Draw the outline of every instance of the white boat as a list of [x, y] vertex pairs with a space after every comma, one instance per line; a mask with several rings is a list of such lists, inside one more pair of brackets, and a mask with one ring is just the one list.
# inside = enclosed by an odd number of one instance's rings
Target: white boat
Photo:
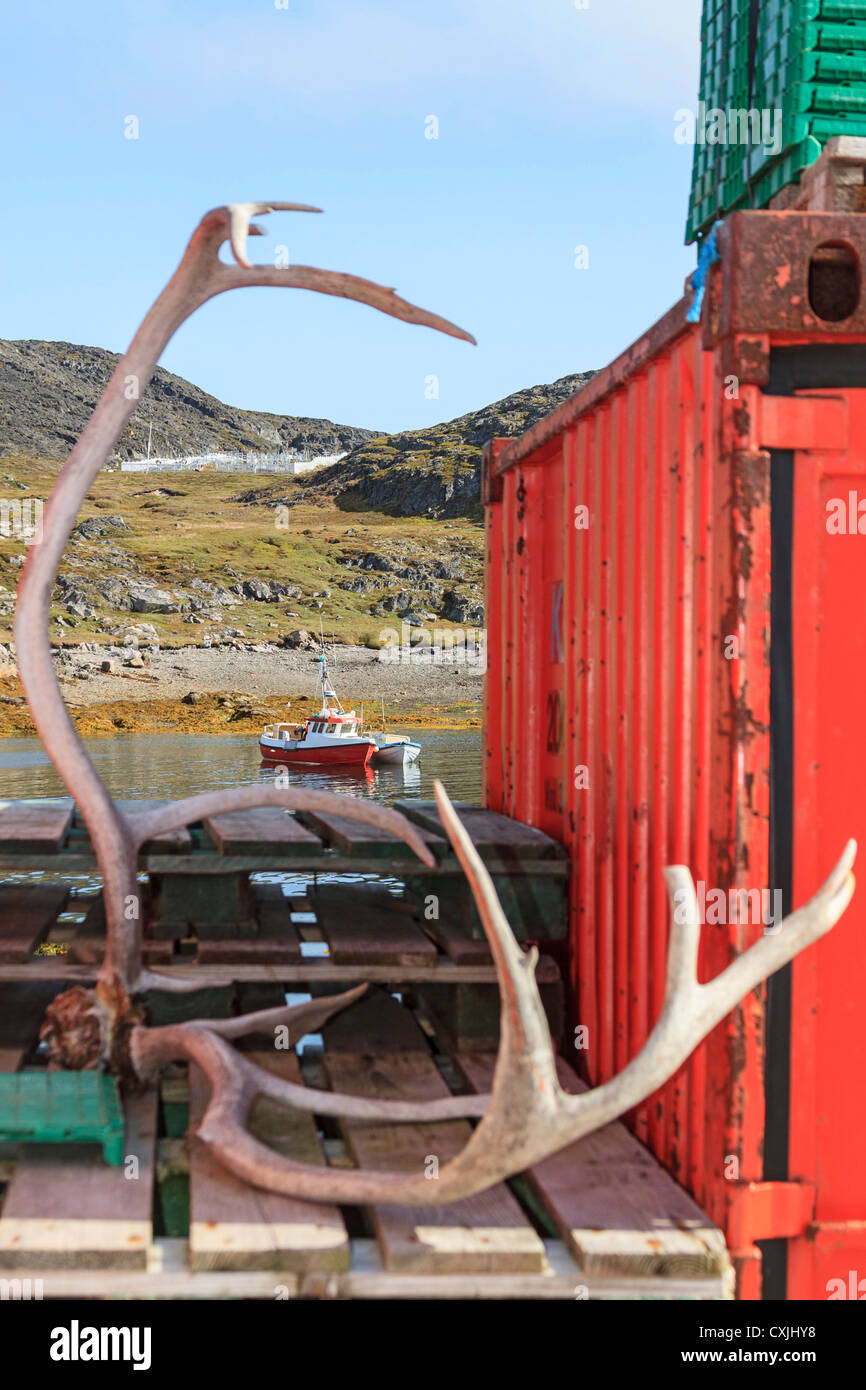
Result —
[[408, 738], [408, 736], [388, 735], [374, 732], [372, 736], [376, 741], [376, 750], [372, 755], [371, 762], [373, 766], [398, 766], [403, 767], [413, 764], [418, 758], [421, 752], [421, 745]]
[[406, 767], [416, 762], [421, 752], [421, 745], [405, 735], [391, 734], [385, 732], [385, 710], [383, 697], [382, 702], [382, 723], [383, 727], [381, 731], [372, 731], [370, 735], [376, 742], [376, 750], [371, 757], [371, 765], [376, 766]]

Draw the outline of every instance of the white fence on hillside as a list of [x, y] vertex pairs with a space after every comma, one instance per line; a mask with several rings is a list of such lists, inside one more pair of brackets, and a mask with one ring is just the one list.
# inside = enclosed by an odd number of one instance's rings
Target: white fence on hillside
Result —
[[344, 452], [330, 455], [315, 455], [308, 453], [281, 453], [267, 454], [257, 453], [235, 454], [210, 453], [176, 458], [153, 458], [142, 460], [121, 461], [120, 472], [131, 473], [167, 472], [172, 473], [206, 470], [229, 473], [273, 473], [296, 474], [337, 462], [346, 457]]

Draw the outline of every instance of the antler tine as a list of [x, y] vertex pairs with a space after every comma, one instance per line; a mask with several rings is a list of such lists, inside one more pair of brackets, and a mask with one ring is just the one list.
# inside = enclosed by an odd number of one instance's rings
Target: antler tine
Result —
[[807, 903], [784, 919], [778, 928], [765, 932], [759, 941], [739, 957], [717, 978], [700, 989], [705, 990], [716, 1022], [761, 981], [777, 971], [808, 945], [822, 937], [834, 927], [851, 901], [855, 887], [855, 879], [852, 871], [858, 848], [856, 840], [849, 839], [839, 860], [821, 887]]
[[671, 941], [665, 998], [659, 1019], [640, 1051], [620, 1074], [590, 1092], [564, 1097], [564, 1109], [577, 1124], [573, 1140], [630, 1110], [664, 1084], [719, 1022], [758, 985], [835, 926], [850, 901], [855, 885], [852, 869], [857, 849], [856, 841], [850, 840], [824, 885], [805, 905], [784, 919], [776, 931], [764, 935], [710, 982], [701, 985], [696, 978], [697, 947], [700, 931], [697, 899], [691, 874], [685, 866], [671, 866], [665, 872], [671, 909]]
[[[136, 1073], [141, 1080], [152, 1078], [160, 1063], [182, 1057], [204, 1058], [202, 1065], [212, 1081], [234, 1074], [253, 1098], [260, 1093], [299, 1110], [325, 1115], [393, 1122], [429, 1121], [480, 1116], [489, 1098], [475, 1095], [458, 1097], [450, 1096], [433, 1102], [383, 1101], [315, 1089], [286, 1080], [256, 1066], [228, 1046], [227, 1040], [243, 1037], [255, 1032], [266, 1033], [283, 1024], [299, 1034], [315, 1031], [362, 996], [369, 986], [365, 984], [338, 995], [222, 1020], [200, 1020], [155, 1028], [137, 1028], [132, 1034], [131, 1053]], [[211, 1075], [209, 1059], [218, 1059], [218, 1069]], [[200, 1034], [207, 1034], [207, 1042], [200, 1042]]]
[[397, 295], [393, 289], [354, 275], [302, 265], [277, 266], [255, 265], [249, 270], [220, 264], [221, 289], [236, 288], [251, 284], [278, 287], [291, 287], [308, 290], [365, 304], [402, 321], [427, 327], [472, 344], [476, 343], [474, 336], [441, 316], [422, 309]]
[[263, 229], [249, 226], [251, 217], [258, 215], [265, 215], [274, 211], [298, 211], [314, 213], [321, 213], [322, 209], [309, 205], [287, 202], [257, 202], [230, 204], [226, 206], [229, 217], [229, 240], [234, 258], [239, 266], [249, 269], [253, 268], [246, 254], [246, 239], [249, 234], [264, 235]]
[[434, 781], [434, 793], [444, 827], [468, 880], [496, 965], [501, 995], [501, 1038], [492, 1092], [493, 1098], [507, 1085], [513, 1086], [513, 1068], [520, 1067], [533, 1093], [538, 1090], [554, 1093], [558, 1085], [550, 1033], [535, 978], [538, 953], [535, 946], [525, 953], [517, 943], [497, 895], [491, 877], [454, 808], [441, 782]]
[[153, 1028], [137, 1028], [133, 1033], [131, 1049], [136, 1071], [141, 1080], [149, 1078], [161, 1061], [168, 1060], [177, 1055], [178, 1040], [186, 1037], [190, 1029], [204, 1030], [223, 1039], [244, 1037], [256, 1033], [269, 1033], [280, 1026], [298, 1030], [296, 1035], [315, 1031], [335, 1015], [356, 1002], [369, 988], [363, 984], [339, 994], [310, 1000], [293, 1006], [282, 1006], [225, 1019], [196, 1019], [190, 1022]]

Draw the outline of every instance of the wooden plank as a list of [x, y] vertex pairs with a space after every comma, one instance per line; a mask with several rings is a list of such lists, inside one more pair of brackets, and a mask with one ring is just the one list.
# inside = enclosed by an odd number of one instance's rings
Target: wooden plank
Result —
[[[362, 823], [346, 817], [315, 812], [302, 812], [304, 823], [313, 827], [326, 843], [347, 856], [391, 857], [402, 858], [417, 862], [417, 857], [409, 845], [380, 827]], [[422, 827], [422, 837], [433, 853], [441, 857], [449, 852], [449, 846], [442, 834], [431, 829]]]
[[436, 947], [418, 928], [408, 913], [384, 909], [366, 894], [362, 885], [323, 884], [310, 888], [310, 900], [316, 913], [317, 921], [328, 943], [334, 964], [381, 965], [393, 964], [401, 967], [434, 966], [438, 958]]
[[190, 876], [167, 873], [150, 876], [150, 892], [146, 914], [147, 929], [152, 938], [177, 940], [192, 935], [201, 938], [234, 939], [240, 937], [255, 938], [258, 929], [255, 916], [255, 904], [248, 874], [235, 874], [216, 877], [207, 875]]
[[[459, 806], [458, 813], [474, 844], [485, 859], [495, 857], [509, 860], [564, 859], [567, 853], [561, 844], [537, 829], [503, 815], [479, 808]], [[394, 803], [395, 807], [415, 823], [439, 835], [444, 835], [444, 828], [435, 802], [400, 800]]]
[[287, 812], [277, 807], [262, 807], [244, 811], [226, 812], [204, 820], [204, 828], [217, 847], [221, 855], [267, 855], [276, 851], [288, 858], [307, 857], [324, 852], [320, 839]]
[[290, 905], [279, 884], [252, 884], [259, 935], [249, 938], [199, 938], [196, 960], [203, 965], [232, 963], [281, 965], [286, 964], [299, 964], [302, 959], [300, 935], [292, 920]]
[[[209, 843], [207, 849], [195, 849], [191, 854], [144, 854], [139, 859], [139, 869], [152, 875], [169, 874], [225, 878], [233, 874], [284, 870], [288, 867], [319, 872], [326, 868], [329, 873], [371, 874], [404, 877], [409, 871], [405, 855], [395, 854], [393, 858], [350, 856], [331, 850], [323, 863], [323, 850], [315, 849], [308, 855], [292, 856], [290, 866], [278, 849], [261, 853], [255, 850], [240, 855], [220, 855]], [[67, 845], [55, 859], [47, 855], [0, 854], [0, 873], [45, 868], [64, 876], [99, 873], [94, 854], [73, 852]], [[547, 879], [561, 880], [570, 877], [570, 861], [566, 859], [503, 860], [485, 857], [486, 866], [492, 875], [518, 876], [532, 880]], [[423, 875], [438, 882], [456, 881], [463, 877], [463, 870], [453, 854], [431, 869], [423, 868]]]
[[[69, 942], [66, 957], [71, 963], [101, 965], [105, 948], [105, 916], [103, 899], [101, 893], [90, 902], [84, 920], [76, 930]], [[170, 964], [174, 958], [173, 942], [169, 940], [157, 940], [145, 938], [142, 943], [142, 956], [144, 964], [150, 967]]]
[[44, 982], [23, 983], [0, 985], [0, 1072], [16, 1072], [37, 1041], [46, 1008], [51, 1001], [65, 986], [65, 982], [52, 983]]
[[0, 801], [0, 854], [24, 853], [53, 854], [59, 853], [68, 836], [74, 809], [72, 800], [68, 798], [52, 800], [30, 801]]
[[336, 1015], [324, 1026], [323, 1033], [329, 1057], [345, 1054], [352, 1065], [360, 1055], [401, 1052], [418, 1053], [429, 1059], [430, 1050], [424, 1035], [411, 1011], [403, 1006], [386, 991], [380, 988], [373, 988], [348, 1009]]
[[68, 900], [69, 890], [64, 885], [0, 884], [0, 963], [13, 965], [27, 963], [35, 947], [45, 939]]
[[[729, 1272], [730, 1263], [723, 1236], [693, 1200], [624, 1125], [617, 1120], [534, 1166], [526, 1176], [536, 1195], [586, 1274], [627, 1275], [634, 1277], [704, 1278]], [[490, 1055], [461, 1053], [456, 1060], [475, 1091], [489, 1091], [493, 1072]], [[589, 1089], [562, 1059], [557, 1059], [560, 1082], [564, 1089], [577, 1094]]]
[[[104, 1163], [98, 1145], [22, 1145], [21, 1157], [9, 1184], [0, 1219], [0, 1268], [66, 1269], [145, 1269], [152, 1236], [152, 1211], [157, 1104], [155, 1089], [125, 1100], [126, 1129], [123, 1166], [114, 1169]], [[137, 1177], [129, 1177], [132, 1157], [137, 1159]]]
[[491, 965], [493, 961], [492, 954], [485, 938], [476, 938], [468, 936], [459, 925], [446, 919], [428, 920], [423, 917], [421, 908], [417, 921], [422, 928], [447, 954], [456, 965]]
[[[44, 1286], [44, 1298], [105, 1299], [107, 1291], [113, 1299], [142, 1300], [156, 1297], [190, 1300], [257, 1299], [270, 1301], [303, 1298], [434, 1301], [465, 1300], [505, 1301], [522, 1300], [547, 1301], [585, 1299], [615, 1301], [645, 1299], [712, 1301], [733, 1300], [732, 1276], [700, 1280], [662, 1280], [621, 1277], [584, 1276], [560, 1241], [545, 1240], [546, 1270], [542, 1273], [490, 1274], [480, 1283], [477, 1275], [392, 1275], [383, 1269], [375, 1240], [352, 1239], [349, 1271], [332, 1274], [282, 1274], [276, 1279], [273, 1271], [190, 1271], [186, 1239], [162, 1237], [154, 1241], [149, 1268], [143, 1271], [112, 1271], [108, 1288], [105, 1275], [97, 1271], [77, 1270], [56, 1271]], [[43, 1272], [24, 1268], [17, 1277], [38, 1280]]]
[[[498, 1184], [484, 1192], [448, 1205], [410, 1208], [378, 1205], [370, 1211], [385, 1269], [401, 1273], [466, 1273], [541, 1272], [547, 1268], [543, 1244], [508, 1187]], [[375, 1098], [432, 1100], [450, 1094], [410, 1013], [390, 996], [381, 994], [363, 1001], [325, 1027], [325, 1066], [332, 1089]], [[465, 1146], [472, 1132], [469, 1122], [391, 1125], [349, 1120], [341, 1121], [352, 1158], [359, 1167], [425, 1174], [435, 1159], [441, 1168]], [[369, 1021], [375, 1015], [374, 1037], [371, 1044]], [[355, 1051], [344, 1050], [352, 1038]]]
[[[303, 957], [299, 965], [239, 964], [209, 965], [205, 971], [198, 963], [177, 963], [161, 968], [160, 973], [175, 981], [194, 982], [206, 974], [208, 983], [257, 982], [273, 981], [293, 984], [307, 982], [334, 984], [368, 979], [372, 982], [393, 983], [406, 982], [496, 984], [495, 968], [488, 965], [458, 965], [441, 955], [433, 966], [368, 965], [364, 966], [337, 964], [329, 957]], [[98, 966], [72, 963], [66, 957], [36, 956], [24, 964], [0, 965], [0, 983], [43, 980], [48, 981], [66, 980], [72, 983], [94, 982], [98, 972]], [[556, 983], [560, 977], [552, 958], [541, 956], [535, 977], [541, 983]]]
[[[209, 1098], [209, 1085], [198, 1067], [190, 1067], [190, 1262], [192, 1269], [297, 1270], [337, 1271], [349, 1268], [349, 1242], [342, 1216], [336, 1206], [302, 1201], [253, 1188], [224, 1169], [195, 1136]], [[250, 1130], [268, 1146], [301, 1162], [324, 1163], [314, 1120], [310, 1114], [279, 1106], [265, 1098], [259, 1098], [252, 1111]], [[247, 1054], [253, 1062], [294, 1082], [302, 1080], [295, 1053], [270, 1051]]]

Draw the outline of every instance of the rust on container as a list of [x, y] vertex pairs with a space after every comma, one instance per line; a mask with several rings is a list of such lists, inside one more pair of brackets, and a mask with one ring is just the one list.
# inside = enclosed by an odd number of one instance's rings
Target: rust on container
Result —
[[[827, 873], [849, 834], [866, 840], [866, 807], [851, 782], [850, 767], [866, 762], [866, 732], [859, 701], [866, 622], [850, 595], [866, 587], [866, 537], [830, 535], [824, 523], [826, 504], [861, 484], [866, 527], [866, 298], [858, 290], [866, 253], [866, 219], [852, 214], [740, 212], [722, 224], [701, 323], [689, 323], [686, 296], [620, 357], [519, 439], [493, 441], [485, 456], [488, 665], [485, 690], [485, 797], [487, 805], [543, 829], [566, 844], [572, 860], [568, 960], [570, 1035], [589, 1042], [575, 1054], [578, 1068], [593, 1085], [610, 1079], [637, 1053], [660, 1011], [669, 928], [662, 869], [684, 862], [708, 894], [759, 893], [759, 918], [707, 920], [702, 932], [700, 979], [711, 978], [761, 935], [765, 908], [783, 894], [785, 912], [805, 900]], [[666, 1085], [631, 1116], [632, 1127], [726, 1232], [738, 1266], [740, 1297], [761, 1297], [762, 1255], [755, 1241], [765, 1241], [764, 1295], [821, 1298], [852, 1254], [836, 1230], [866, 1220], [866, 1172], [853, 1176], [862, 1114], [840, 1072], [866, 1060], [856, 1018], [866, 992], [866, 957], [854, 949], [866, 929], [866, 905], [858, 894], [839, 929], [743, 1002]], [[833, 1225], [835, 1235], [822, 1242], [807, 1233]]]

